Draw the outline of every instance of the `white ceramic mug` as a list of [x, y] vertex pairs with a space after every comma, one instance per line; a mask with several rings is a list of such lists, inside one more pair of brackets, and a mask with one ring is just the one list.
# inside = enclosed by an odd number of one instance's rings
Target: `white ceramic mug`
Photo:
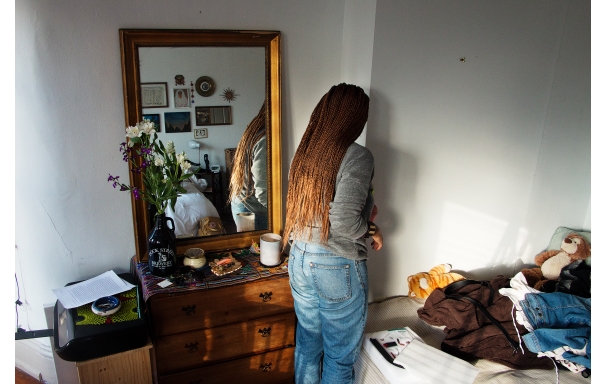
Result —
[[279, 265], [281, 262], [280, 253], [280, 249], [282, 237], [280, 235], [272, 233], [265, 233], [260, 238], [260, 262], [265, 266], [269, 266], [271, 267]]
[[255, 214], [250, 212], [241, 212], [236, 214], [236, 222], [237, 232], [250, 231], [255, 230]]

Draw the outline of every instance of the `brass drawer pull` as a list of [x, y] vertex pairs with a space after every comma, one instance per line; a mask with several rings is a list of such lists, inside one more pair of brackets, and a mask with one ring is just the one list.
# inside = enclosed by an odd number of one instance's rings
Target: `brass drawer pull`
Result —
[[269, 372], [271, 369], [272, 364], [270, 361], [269, 363], [261, 365], [260, 368], [263, 372]]
[[263, 302], [266, 302], [271, 301], [272, 292], [271, 292], [260, 293], [259, 297], [261, 297]]
[[196, 305], [192, 305], [194, 306], [190, 306], [182, 307], [182, 311], [184, 311], [186, 316], [190, 316], [195, 314]]
[[198, 342], [193, 342], [195, 343], [190, 343], [185, 345], [184, 347], [187, 348], [189, 353], [193, 353], [197, 351], [198, 351]]
[[258, 332], [262, 334], [262, 337], [267, 337], [269, 336], [271, 331], [271, 327], [269, 327], [267, 328], [259, 329]]

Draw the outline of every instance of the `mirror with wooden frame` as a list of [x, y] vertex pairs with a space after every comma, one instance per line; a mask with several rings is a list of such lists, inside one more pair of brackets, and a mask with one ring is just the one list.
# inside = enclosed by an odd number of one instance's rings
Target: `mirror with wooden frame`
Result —
[[[282, 233], [281, 153], [281, 108], [280, 31], [184, 30], [121, 29], [120, 34], [126, 126], [133, 126], [145, 118], [157, 124], [158, 138], [164, 142], [173, 140], [177, 152], [185, 151], [188, 159], [199, 171], [194, 188], [186, 188], [188, 193], [177, 199], [178, 208], [171, 212], [177, 224], [177, 254], [182, 255], [187, 248], [198, 247], [208, 251], [224, 250], [248, 247], [265, 232]], [[243, 229], [236, 225], [229, 202], [229, 180], [233, 166], [235, 150], [246, 128], [265, 105], [266, 175], [267, 208], [266, 223], [253, 229]], [[147, 261], [147, 240], [152, 227], [153, 214], [148, 211], [147, 202], [131, 197], [137, 261]], [[199, 231], [199, 218], [218, 216], [223, 228], [221, 234]], [[131, 185], [142, 189], [143, 183], [141, 175], [129, 172]], [[202, 199], [204, 208], [187, 204], [198, 204]]]

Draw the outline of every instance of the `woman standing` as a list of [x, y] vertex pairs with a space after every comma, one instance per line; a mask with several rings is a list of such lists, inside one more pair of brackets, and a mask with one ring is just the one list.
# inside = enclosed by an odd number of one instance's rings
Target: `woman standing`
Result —
[[231, 208], [234, 221], [237, 222], [237, 213], [250, 212], [255, 213], [255, 230], [268, 229], [267, 180], [267, 155], [266, 124], [266, 110], [264, 102], [258, 113], [247, 127], [235, 151], [233, 162], [233, 168], [229, 184]]
[[371, 183], [374, 171], [374, 160], [371, 151], [353, 142], [360, 136], [368, 117], [369, 98], [359, 86], [340, 84], [332, 87], [322, 98], [312, 113], [308, 126], [297, 149], [290, 167], [283, 246], [290, 242], [289, 275], [297, 318], [295, 360], [295, 383], [352, 383], [354, 378], [353, 366], [360, 352], [367, 315], [368, 298], [367, 253], [366, 238], [372, 237], [371, 247], [375, 250], [381, 249], [383, 241], [380, 229], [369, 220], [374, 203]]

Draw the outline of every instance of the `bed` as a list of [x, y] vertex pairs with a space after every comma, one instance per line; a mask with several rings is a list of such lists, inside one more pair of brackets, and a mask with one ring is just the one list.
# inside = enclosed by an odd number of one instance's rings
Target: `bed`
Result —
[[[424, 320], [427, 314], [427, 301], [423, 301], [407, 296], [396, 296], [383, 301], [369, 304], [368, 318], [365, 330], [366, 336], [375, 332], [408, 327], [415, 333], [428, 345], [440, 350], [445, 337], [444, 326], [431, 325]], [[499, 384], [544, 383], [584, 384], [591, 383], [591, 375], [587, 379], [580, 373], [576, 373], [558, 364], [558, 369], [543, 369], [516, 369], [485, 359], [477, 359], [469, 362], [479, 370], [472, 384], [488, 383]], [[366, 342], [355, 365], [356, 379], [355, 384], [377, 384], [390, 383], [385, 376], [374, 362], [377, 358], [376, 350], [368, 352], [371, 347]], [[546, 250], [558, 250], [567, 236], [573, 233], [580, 235], [591, 245], [591, 232], [559, 226], [554, 233]], [[584, 278], [578, 281], [586, 283], [581, 285], [585, 291], [581, 293], [574, 293], [582, 297], [591, 297], [591, 278], [589, 270], [589, 277], [581, 275], [575, 275]], [[515, 281], [526, 283], [525, 279], [517, 274], [511, 278], [511, 282]], [[560, 276], [559, 282], [567, 275], [563, 270]], [[548, 357], [540, 358], [542, 364]], [[382, 359], [378, 364], [385, 364]], [[589, 267], [591, 257], [587, 260]], [[509, 298], [504, 299], [510, 304]], [[449, 383], [446, 378], [443, 383]], [[498, 349], [501, 354], [502, 349]]]
[[[439, 349], [445, 335], [442, 330], [443, 327], [431, 326], [418, 317], [417, 310], [424, 306], [421, 302], [406, 296], [398, 296], [383, 301], [369, 304], [368, 318], [365, 330], [367, 334], [384, 330], [408, 327], [414, 331], [426, 344]], [[555, 369], [551, 370], [532, 369], [528, 370], [517, 370], [483, 359], [470, 362], [479, 369], [479, 373], [475, 379], [474, 384], [486, 383], [497, 384], [544, 383], [557, 383], [570, 384], [586, 384], [591, 383], [591, 377], [585, 379], [581, 374], [572, 372], [560, 367], [557, 374]], [[386, 384], [390, 383], [373, 362], [364, 347], [354, 367], [356, 374], [355, 384]], [[447, 378], [443, 383], [448, 383]]]
[[179, 238], [198, 236], [198, 231], [200, 227], [200, 220], [207, 217], [215, 218], [215, 220], [220, 220], [218, 211], [212, 203], [203, 193], [207, 185], [205, 179], [193, 179], [193, 175], [191, 179], [182, 183], [187, 192], [178, 197], [174, 210], [169, 206], [166, 211], [167, 216], [173, 219], [175, 226], [175, 235]]

